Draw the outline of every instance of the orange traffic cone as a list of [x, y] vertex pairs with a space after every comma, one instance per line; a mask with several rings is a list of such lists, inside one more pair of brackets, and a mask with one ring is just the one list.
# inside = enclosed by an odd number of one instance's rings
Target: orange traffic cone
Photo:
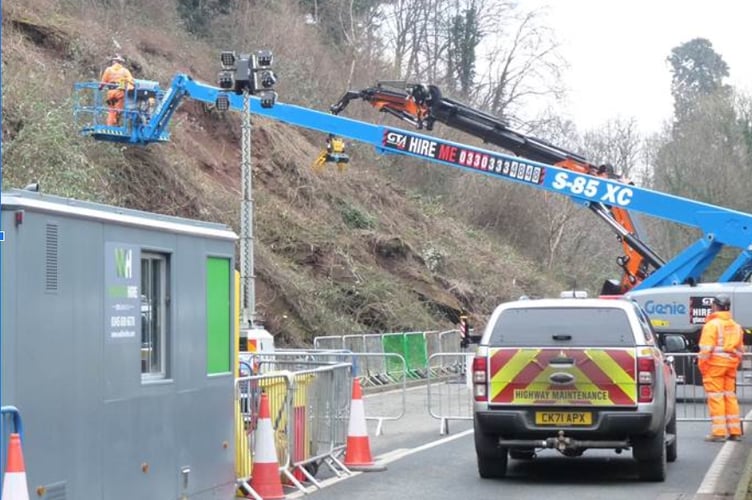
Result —
[[254, 450], [254, 459], [250, 487], [265, 500], [284, 499], [285, 495], [282, 486], [274, 438], [274, 432], [270, 415], [268, 396], [262, 393], [256, 431], [256, 440]]
[[359, 379], [355, 378], [353, 382], [352, 397], [348, 430], [348, 434], [344, 464], [349, 469], [361, 471], [372, 471], [385, 470], [386, 467], [376, 464], [371, 455], [370, 444], [367, 430], [364, 405], [362, 398], [362, 391]]
[[6, 470], [3, 482], [2, 495], [2, 500], [29, 500], [29, 496], [22, 450], [20, 435], [16, 433], [11, 433], [7, 454]]

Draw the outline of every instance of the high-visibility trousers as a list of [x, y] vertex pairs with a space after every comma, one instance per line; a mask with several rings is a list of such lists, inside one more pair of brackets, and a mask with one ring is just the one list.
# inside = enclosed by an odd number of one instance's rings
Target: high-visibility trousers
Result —
[[742, 434], [738, 402], [736, 394], [736, 386], [737, 366], [709, 365], [703, 374], [703, 385], [706, 393], [711, 422], [712, 435], [718, 437], [725, 437], [726, 435], [737, 436]]
[[120, 115], [124, 107], [125, 92], [121, 89], [112, 89], [107, 92], [107, 103], [108, 107], [107, 124], [109, 126], [117, 126], [119, 123]]

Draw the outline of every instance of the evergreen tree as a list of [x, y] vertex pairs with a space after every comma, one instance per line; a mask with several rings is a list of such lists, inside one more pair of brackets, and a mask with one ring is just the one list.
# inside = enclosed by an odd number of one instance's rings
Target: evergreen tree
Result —
[[672, 68], [672, 94], [674, 98], [674, 108], [676, 122], [680, 122], [688, 118], [697, 110], [698, 104], [702, 97], [717, 95], [730, 95], [730, 88], [722, 82], [729, 74], [729, 67], [720, 55], [714, 50], [710, 41], [703, 38], [696, 38], [674, 48], [671, 54], [667, 59]]
[[452, 19], [449, 34], [449, 51], [447, 57], [448, 78], [453, 88], [460, 92], [466, 98], [470, 96], [475, 78], [476, 49], [483, 36], [481, 32], [478, 20], [478, 9], [475, 2], [471, 2], [470, 6], [461, 13], [457, 13]]

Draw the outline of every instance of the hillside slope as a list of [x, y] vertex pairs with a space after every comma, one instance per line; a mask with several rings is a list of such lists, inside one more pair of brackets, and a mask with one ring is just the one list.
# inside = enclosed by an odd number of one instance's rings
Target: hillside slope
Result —
[[[481, 324], [498, 302], [523, 295], [547, 295], [562, 287], [541, 274], [536, 263], [527, 260], [497, 237], [463, 223], [442, 201], [406, 188], [387, 175], [392, 169], [445, 169], [406, 160], [376, 157], [363, 147], [355, 147], [353, 160], [343, 174], [332, 168], [316, 175], [310, 167], [325, 138], [269, 120], [254, 118], [253, 163], [256, 307], [261, 319], [281, 344], [304, 345], [317, 335], [452, 328], [461, 309], [469, 310], [475, 324]], [[155, 79], [167, 86], [173, 73], [184, 72], [211, 83], [216, 71], [214, 59], [218, 50], [190, 37], [176, 27], [164, 32], [156, 26], [176, 26], [175, 15], [167, 8], [147, 20], [143, 14], [125, 30], [99, 2], [16, 1], [3, 3], [3, 189], [40, 181], [43, 192], [229, 224], [239, 233], [241, 184], [238, 116], [223, 115], [192, 102], [185, 103], [173, 117], [171, 143], [143, 148], [95, 142], [79, 137], [73, 120], [72, 85], [76, 81], [97, 79], [116, 41], [137, 78]], [[280, 85], [281, 101], [295, 102]], [[285, 66], [276, 69], [284, 79]], [[127, 19], [128, 11], [114, 13]]]

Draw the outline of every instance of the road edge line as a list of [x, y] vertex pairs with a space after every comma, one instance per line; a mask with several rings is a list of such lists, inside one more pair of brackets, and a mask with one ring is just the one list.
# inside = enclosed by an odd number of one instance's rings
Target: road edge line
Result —
[[[698, 488], [696, 495], [711, 495], [715, 493], [720, 477], [723, 471], [728, 464], [736, 443], [727, 441], [717, 455], [704, 477], [702, 482]], [[745, 421], [752, 416], [752, 410], [744, 418]], [[746, 470], [742, 472], [742, 479], [747, 474]], [[746, 465], [750, 464], [749, 456]], [[737, 484], [736, 492], [740, 486]]]

